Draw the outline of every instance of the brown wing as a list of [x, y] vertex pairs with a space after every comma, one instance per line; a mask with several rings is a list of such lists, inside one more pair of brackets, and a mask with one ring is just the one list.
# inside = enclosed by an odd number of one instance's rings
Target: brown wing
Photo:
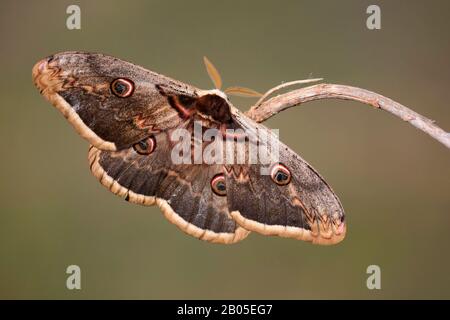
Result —
[[[233, 218], [245, 229], [268, 235], [274, 235], [308, 241], [318, 244], [332, 244], [340, 242], [345, 236], [346, 228], [344, 217], [344, 211], [338, 198], [331, 188], [319, 174], [305, 161], [289, 148], [271, 135], [266, 135], [278, 143], [279, 156], [276, 162], [269, 165], [267, 171], [262, 171], [263, 164], [241, 165], [230, 165], [226, 171], [226, 178], [228, 207]], [[267, 130], [264, 126], [258, 125], [238, 112], [235, 116], [241, 127], [249, 129]]]
[[111, 191], [131, 202], [146, 205], [158, 205], [162, 210], [166, 218], [176, 225], [186, 233], [202, 240], [220, 243], [232, 243], [242, 240], [248, 235], [248, 231], [238, 225], [231, 217], [227, 208], [226, 197], [220, 196], [214, 193], [211, 188], [210, 182], [216, 175], [222, 173], [223, 165], [173, 165], [170, 157], [171, 151], [169, 132], [154, 135], [155, 143], [154, 151], [147, 155], [139, 154], [135, 149], [130, 148], [119, 151], [108, 151], [100, 150], [92, 146], [89, 151], [89, 158], [91, 170], [101, 183]]
[[[175, 127], [183, 121], [178, 111], [168, 104], [167, 96], [174, 95], [180, 95], [186, 99], [197, 97], [196, 88], [119, 59], [101, 54], [77, 52], [62, 52], [54, 55], [40, 61], [33, 67], [33, 80], [42, 93], [69, 121], [75, 128], [77, 132], [97, 148], [105, 150], [118, 150], [129, 147], [152, 133]], [[122, 95], [117, 95], [112, 86], [113, 82]], [[123, 83], [117, 83], [116, 79], [124, 79]]]

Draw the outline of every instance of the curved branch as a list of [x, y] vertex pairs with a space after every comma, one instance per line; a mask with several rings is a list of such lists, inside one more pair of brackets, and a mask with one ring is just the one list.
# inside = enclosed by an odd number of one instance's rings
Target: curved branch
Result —
[[360, 88], [335, 84], [319, 84], [295, 90], [289, 92], [269, 99], [259, 105], [255, 105], [247, 111], [246, 115], [257, 122], [262, 122], [276, 114], [286, 109], [306, 102], [323, 99], [340, 99], [357, 101], [386, 111], [409, 123], [418, 129], [426, 133], [450, 149], [450, 134], [439, 127], [433, 121], [390, 99], [379, 94]]

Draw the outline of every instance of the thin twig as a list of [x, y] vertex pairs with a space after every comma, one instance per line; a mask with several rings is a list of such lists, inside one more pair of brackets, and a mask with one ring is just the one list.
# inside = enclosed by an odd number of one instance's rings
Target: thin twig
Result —
[[252, 119], [257, 122], [262, 122], [276, 114], [286, 109], [306, 102], [323, 99], [339, 99], [356, 101], [373, 106], [373, 107], [387, 111], [396, 116], [409, 123], [418, 129], [426, 133], [443, 144], [450, 149], [450, 134], [439, 127], [431, 120], [396, 102], [379, 94], [360, 88], [342, 85], [332, 84], [319, 84], [295, 90], [277, 96], [265, 101], [259, 105], [256, 105], [249, 109], [246, 114]]
[[256, 106], [260, 105], [266, 98], [275, 92], [282, 89], [292, 85], [303, 84], [321, 81], [324, 78], [317, 78], [315, 79], [311, 79], [297, 80], [283, 83], [270, 89], [265, 93], [260, 98], [255, 105]]

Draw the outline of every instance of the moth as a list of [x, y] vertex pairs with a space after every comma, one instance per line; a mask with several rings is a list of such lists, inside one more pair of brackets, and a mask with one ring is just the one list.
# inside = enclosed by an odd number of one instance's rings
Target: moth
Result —
[[[270, 132], [268, 128], [253, 121], [233, 106], [228, 97], [232, 93], [254, 94], [251, 90], [236, 88], [220, 91], [222, 80], [212, 63], [205, 59], [207, 69], [217, 89], [203, 90], [122, 60], [103, 54], [79, 52], [62, 52], [48, 57], [36, 63], [32, 71], [33, 80], [42, 95], [56, 107], [81, 136], [90, 143], [88, 155], [90, 169], [95, 177], [110, 191], [130, 202], [147, 206], [158, 205], [167, 219], [186, 233], [199, 239], [217, 243], [235, 243], [245, 238], [252, 231], [262, 234], [292, 238], [319, 244], [336, 244], [344, 238], [346, 230], [343, 208], [337, 196], [317, 171]], [[237, 149], [244, 150], [244, 159], [249, 158], [250, 147], [237, 148], [249, 140], [227, 133], [231, 130], [241, 129], [247, 132], [267, 132], [270, 139], [278, 143], [277, 162], [267, 164], [266, 174], [262, 174], [264, 165], [260, 163], [174, 163], [172, 155], [174, 146], [173, 133], [180, 129], [190, 132], [194, 132], [194, 124], [200, 124], [201, 130], [216, 129]], [[193, 139], [188, 142], [193, 149], [196, 143], [207, 145], [220, 141], [199, 141]], [[265, 145], [257, 136], [254, 145]]]

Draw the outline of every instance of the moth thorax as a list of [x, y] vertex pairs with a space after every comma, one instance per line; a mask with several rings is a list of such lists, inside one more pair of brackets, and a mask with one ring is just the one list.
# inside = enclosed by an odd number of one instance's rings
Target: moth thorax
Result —
[[209, 116], [215, 120], [222, 123], [226, 123], [231, 121], [231, 115], [230, 106], [226, 99], [218, 95], [214, 94], [206, 94], [197, 99], [197, 110], [202, 113]]

